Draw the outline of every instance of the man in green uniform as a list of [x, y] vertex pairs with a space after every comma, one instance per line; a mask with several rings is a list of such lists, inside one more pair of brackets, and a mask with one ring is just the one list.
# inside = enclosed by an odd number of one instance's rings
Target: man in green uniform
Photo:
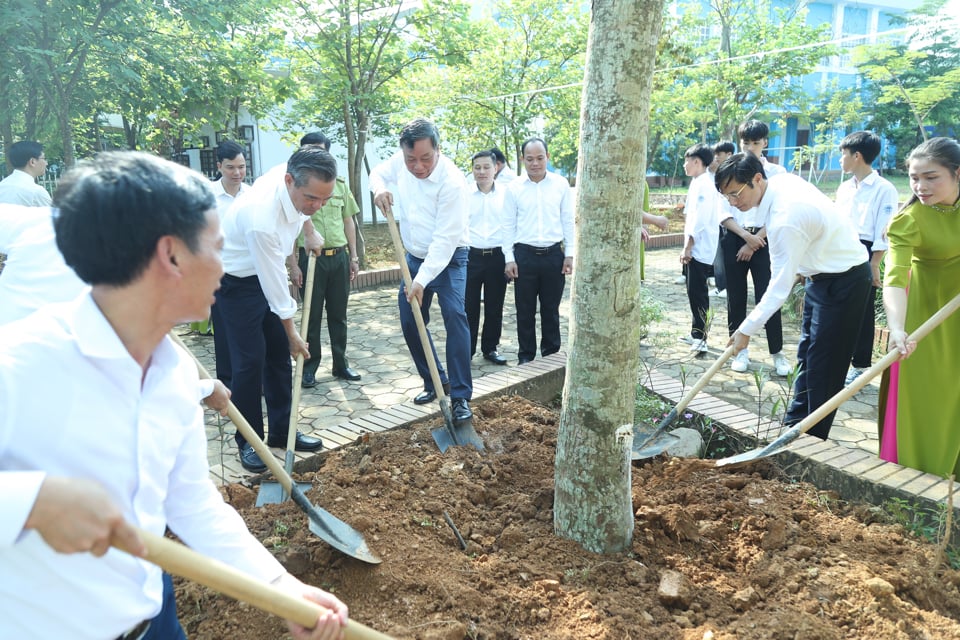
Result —
[[[321, 360], [321, 321], [326, 307], [328, 330], [333, 361], [332, 372], [335, 377], [351, 381], [360, 381], [361, 375], [351, 368], [346, 356], [347, 328], [347, 306], [351, 282], [359, 273], [359, 261], [356, 249], [356, 231], [353, 216], [359, 212], [359, 208], [343, 178], [337, 177], [332, 196], [329, 201], [312, 215], [313, 225], [325, 240], [323, 248], [316, 261], [307, 340], [312, 356], [304, 362], [302, 385], [306, 389], [316, 386], [316, 373]], [[288, 259], [292, 282], [299, 286], [303, 296], [306, 279], [307, 257], [300, 238], [297, 243], [297, 255]], [[317, 145], [328, 151], [332, 145], [326, 136], [318, 132], [305, 134], [300, 145]]]

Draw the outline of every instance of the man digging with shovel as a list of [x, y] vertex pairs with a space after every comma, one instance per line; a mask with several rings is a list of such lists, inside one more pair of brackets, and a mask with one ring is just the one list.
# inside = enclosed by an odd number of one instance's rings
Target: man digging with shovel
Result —
[[[293, 638], [330, 639], [341, 637], [348, 608], [331, 594], [304, 584], [289, 574], [248, 531], [237, 513], [224, 502], [208, 477], [205, 430], [196, 392], [198, 375], [188, 356], [171, 344], [167, 334], [174, 325], [206, 317], [223, 270], [219, 255], [222, 242], [213, 195], [203, 177], [175, 164], [142, 153], [106, 153], [81, 165], [66, 177], [55, 197], [59, 212], [55, 222], [57, 242], [67, 264], [93, 289], [69, 303], [50, 305], [28, 318], [0, 327], [0, 503], [5, 517], [0, 522], [0, 595], [5, 605], [0, 621], [0, 638], [182, 639], [170, 580], [154, 565], [108, 547], [116, 545], [145, 552], [134, 525], [161, 536], [168, 527], [194, 550], [225, 562], [254, 577], [326, 607], [311, 630], [289, 622]], [[55, 363], [61, 382], [55, 403], [49, 400], [50, 366]]]

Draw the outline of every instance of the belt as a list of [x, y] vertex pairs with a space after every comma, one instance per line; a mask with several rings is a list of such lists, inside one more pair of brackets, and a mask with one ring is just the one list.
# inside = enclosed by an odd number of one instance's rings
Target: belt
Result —
[[338, 247], [330, 248], [325, 248], [321, 250], [321, 256], [328, 257], [334, 256], [347, 249], [346, 245]]
[[560, 243], [558, 242], [546, 247], [539, 247], [531, 245], [521, 243], [517, 243], [516, 246], [523, 248], [527, 250], [536, 255], [544, 255], [554, 250], [560, 248]]
[[147, 619], [142, 621], [138, 624], [123, 634], [118, 636], [116, 640], [138, 640], [144, 636], [151, 626], [151, 620]]
[[743, 227], [744, 230], [751, 234], [757, 234], [762, 228], [763, 230], [763, 226], [760, 226], [756, 227]]
[[868, 262], [863, 263], [855, 266], [843, 272], [831, 273], [820, 273], [809, 276], [809, 279], [814, 282], [829, 279], [841, 278], [854, 273], [858, 270], [868, 265]]
[[470, 255], [477, 255], [481, 256], [494, 255], [502, 254], [502, 247], [486, 248], [482, 248], [470, 247], [469, 251]]

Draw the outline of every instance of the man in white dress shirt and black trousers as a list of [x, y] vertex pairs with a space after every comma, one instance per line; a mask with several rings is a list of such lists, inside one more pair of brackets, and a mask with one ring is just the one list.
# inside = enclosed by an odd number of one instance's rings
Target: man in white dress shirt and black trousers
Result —
[[560, 351], [561, 343], [559, 308], [567, 276], [573, 272], [574, 246], [574, 209], [573, 194], [567, 179], [547, 170], [549, 156], [546, 142], [539, 138], [530, 138], [524, 142], [521, 148], [526, 175], [509, 182], [504, 207], [504, 239], [505, 275], [514, 281], [518, 339], [518, 363], [523, 364], [533, 360], [537, 354], [536, 313], [539, 299], [541, 324], [540, 355], [547, 356]]
[[[785, 173], [767, 178], [760, 160], [755, 155], [739, 153], [731, 157], [718, 168], [715, 178], [716, 189], [735, 207], [744, 211], [756, 206], [767, 225], [772, 271], [771, 282], [761, 300], [729, 339], [738, 352], [748, 347], [750, 339], [787, 300], [797, 273], [807, 278], [797, 362], [800, 368], [795, 380], [792, 402], [783, 421], [788, 426], [798, 423], [842, 389], [873, 277], [856, 231], [848, 217], [837, 212], [831, 200], [814, 186], [797, 176]], [[822, 439], [828, 438], [835, 410], [807, 432]]]
[[440, 154], [439, 131], [432, 122], [419, 117], [403, 127], [399, 140], [400, 150], [370, 173], [370, 186], [376, 206], [383, 211], [398, 209], [400, 234], [406, 249], [406, 258], [412, 279], [410, 291], [401, 285], [398, 300], [402, 332], [425, 389], [413, 400], [417, 404], [427, 404], [437, 397], [410, 304], [420, 304], [425, 324], [429, 322], [429, 312], [434, 294], [438, 295], [447, 336], [445, 346], [447, 370], [442, 367], [430, 336], [431, 357], [436, 361], [442, 385], [449, 385], [454, 423], [464, 423], [473, 417], [468, 403], [472, 396], [472, 376], [470, 366], [470, 335], [465, 306], [465, 290], [469, 239], [467, 235], [468, 225], [467, 187], [465, 177], [452, 161]]

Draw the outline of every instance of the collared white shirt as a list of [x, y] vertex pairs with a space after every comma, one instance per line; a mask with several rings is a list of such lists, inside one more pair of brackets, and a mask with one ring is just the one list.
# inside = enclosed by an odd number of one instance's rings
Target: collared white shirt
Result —
[[7, 255], [3, 271], [0, 275], [0, 325], [22, 318], [45, 305], [74, 299], [86, 286], [66, 263], [56, 244], [52, 218], [52, 210], [48, 207], [30, 207], [8, 204], [0, 204], [0, 252]]
[[539, 247], [548, 247], [562, 240], [566, 257], [574, 257], [575, 229], [573, 193], [568, 181], [558, 174], [548, 171], [540, 182], [534, 182], [526, 175], [519, 177], [508, 185], [504, 203], [504, 239], [503, 250], [506, 262], [514, 262], [514, 245], [518, 243]]
[[504, 165], [503, 169], [500, 172], [496, 177], [494, 182], [497, 184], [505, 185], [518, 178], [518, 176], [508, 165]]
[[37, 184], [33, 176], [19, 169], [15, 169], [12, 173], [0, 182], [0, 203], [15, 204], [38, 207], [52, 205], [52, 199], [49, 193], [41, 186]]
[[716, 255], [719, 235], [718, 224], [719, 226], [718, 213], [720, 196], [716, 189], [712, 173], [706, 171], [691, 181], [684, 207], [684, 245], [691, 236], [694, 242], [692, 249], [692, 258], [698, 262], [712, 265]]
[[503, 227], [502, 223], [505, 191], [506, 187], [495, 182], [488, 193], [483, 193], [474, 183], [470, 186], [468, 199], [470, 212], [469, 227], [469, 246], [482, 249], [500, 248], [503, 243]]
[[786, 167], [770, 162], [765, 156], [760, 156], [761, 163], [764, 169], [767, 178], [776, 175], [787, 173]]
[[898, 209], [899, 200], [896, 187], [873, 171], [861, 181], [854, 176], [841, 184], [836, 193], [837, 210], [850, 217], [856, 227], [861, 240], [873, 242], [871, 251], [882, 251], [888, 248], [886, 229], [892, 216]]
[[253, 188], [237, 199], [224, 216], [222, 223], [224, 238], [223, 260], [225, 272], [236, 277], [257, 276], [266, 299], [272, 311], [282, 320], [294, 317], [297, 310], [297, 302], [290, 296], [285, 261], [290, 254], [304, 222], [310, 218], [298, 212], [293, 204], [285, 184], [281, 183], [272, 187]]
[[[160, 536], [168, 525], [186, 544], [205, 555], [221, 560], [267, 583], [285, 573], [281, 565], [248, 532], [237, 512], [225, 503], [208, 476], [207, 443], [201, 410], [196, 401], [197, 372], [192, 360], [166, 337], [155, 349], [145, 372], [128, 352], [88, 292], [73, 301], [49, 306], [26, 319], [0, 327], [0, 540], [0, 599], [4, 604], [0, 624], [1, 638], [68, 638], [75, 640], [114, 638], [142, 620], [155, 616], [161, 608], [161, 571], [157, 566], [113, 549], [100, 559], [88, 553], [61, 554], [51, 549], [35, 530], [22, 530], [46, 476], [85, 478], [101, 483], [131, 523]], [[51, 362], [58, 370], [57, 401], [51, 403], [49, 387]]]
[[468, 229], [469, 215], [466, 180], [463, 174], [450, 159], [438, 154], [437, 163], [430, 175], [423, 179], [416, 178], [406, 167], [402, 152], [398, 151], [389, 159], [376, 166], [371, 172], [369, 182], [371, 191], [376, 194], [385, 190], [393, 193], [393, 209], [399, 212], [399, 230], [406, 249], [410, 254], [423, 260], [414, 281], [425, 287], [448, 266], [456, 249], [469, 245]]
[[219, 179], [211, 182], [211, 188], [216, 198], [218, 214], [222, 222], [227, 211], [237, 199], [248, 191], [251, 187], [242, 181], [236, 196], [231, 195], [224, 189], [222, 181]]
[[797, 273], [807, 277], [823, 273], [842, 273], [866, 261], [856, 231], [848, 217], [837, 212], [833, 202], [817, 188], [798, 176], [784, 172], [768, 179], [766, 190], [758, 206], [760, 213], [768, 218], [767, 232], [771, 258], [771, 281], [762, 299], [739, 327], [741, 333], [751, 336], [761, 329], [766, 321], [781, 307], [788, 297]]

